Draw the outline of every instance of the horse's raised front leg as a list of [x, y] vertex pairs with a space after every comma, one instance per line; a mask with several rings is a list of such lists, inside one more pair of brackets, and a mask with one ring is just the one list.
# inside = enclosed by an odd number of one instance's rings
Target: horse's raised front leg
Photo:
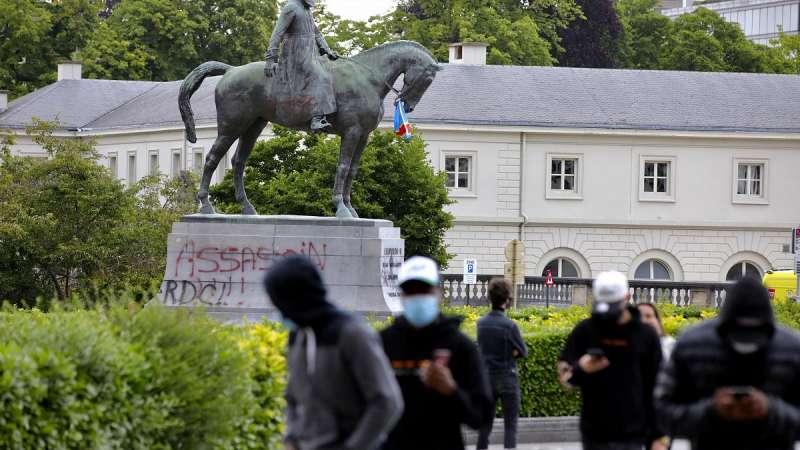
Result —
[[244, 172], [246, 164], [258, 138], [266, 125], [265, 121], [258, 121], [252, 125], [240, 138], [236, 152], [233, 159], [235, 195], [236, 200], [242, 205], [242, 214], [247, 215], [256, 215], [257, 211], [249, 201], [247, 197], [244, 185]]
[[217, 139], [206, 157], [203, 173], [197, 198], [201, 203], [200, 214], [214, 214], [215, 210], [209, 199], [209, 190], [210, 184], [214, 171], [217, 169], [219, 162], [226, 154], [235, 140], [235, 137], [220, 135]]
[[350, 171], [350, 166], [358, 144], [360, 139], [360, 134], [350, 129], [342, 138], [340, 149], [340, 154], [339, 163], [337, 167], [336, 177], [333, 194], [333, 203], [336, 210], [336, 217], [340, 219], [352, 219], [354, 216], [345, 203], [344, 198], [345, 189], [348, 175]]
[[355, 219], [359, 217], [356, 211], [351, 204], [351, 196], [354, 179], [358, 171], [360, 160], [369, 138], [369, 134], [365, 134], [361, 138], [356, 146], [349, 165], [350, 167], [345, 182], [343, 196], [345, 205]]

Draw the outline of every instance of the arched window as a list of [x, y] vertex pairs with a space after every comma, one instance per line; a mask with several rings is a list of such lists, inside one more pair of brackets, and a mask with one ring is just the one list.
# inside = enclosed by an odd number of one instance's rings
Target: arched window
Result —
[[556, 258], [548, 263], [543, 270], [542, 276], [547, 276], [548, 271], [552, 272], [553, 277], [562, 278], [578, 278], [579, 274], [577, 267], [573, 262], [565, 258]]
[[757, 266], [752, 263], [744, 261], [740, 263], [735, 264], [728, 272], [726, 276], [726, 281], [737, 281], [743, 278], [748, 277], [757, 279], [761, 280], [762, 276], [761, 272]]
[[663, 280], [667, 281], [672, 280], [671, 272], [665, 263], [655, 259], [650, 259], [640, 264], [636, 270], [634, 278], [638, 280]]

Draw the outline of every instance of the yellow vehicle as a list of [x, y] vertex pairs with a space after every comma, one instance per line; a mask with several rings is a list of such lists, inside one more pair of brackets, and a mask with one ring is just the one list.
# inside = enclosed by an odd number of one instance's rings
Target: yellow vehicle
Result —
[[795, 299], [797, 295], [797, 276], [793, 270], [769, 270], [764, 276], [762, 281], [764, 286], [768, 289], [771, 300], [785, 300]]

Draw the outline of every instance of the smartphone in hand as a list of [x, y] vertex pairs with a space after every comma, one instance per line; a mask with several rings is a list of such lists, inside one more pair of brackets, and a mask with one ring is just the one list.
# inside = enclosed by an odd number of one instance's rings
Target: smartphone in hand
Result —
[[732, 392], [733, 397], [737, 400], [741, 400], [748, 396], [752, 393], [753, 389], [751, 386], [734, 386], [730, 388]]
[[595, 359], [600, 359], [606, 356], [602, 348], [589, 348], [586, 353]]

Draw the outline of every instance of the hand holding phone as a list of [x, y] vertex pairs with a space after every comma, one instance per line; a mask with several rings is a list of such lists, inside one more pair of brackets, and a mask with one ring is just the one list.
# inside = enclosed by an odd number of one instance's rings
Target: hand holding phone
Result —
[[750, 396], [754, 389], [750, 386], [735, 386], [730, 388], [731, 393], [734, 399], [738, 401]]
[[578, 364], [583, 371], [588, 374], [591, 374], [602, 371], [610, 366], [610, 362], [601, 348], [589, 348], [584, 356], [580, 358]]

